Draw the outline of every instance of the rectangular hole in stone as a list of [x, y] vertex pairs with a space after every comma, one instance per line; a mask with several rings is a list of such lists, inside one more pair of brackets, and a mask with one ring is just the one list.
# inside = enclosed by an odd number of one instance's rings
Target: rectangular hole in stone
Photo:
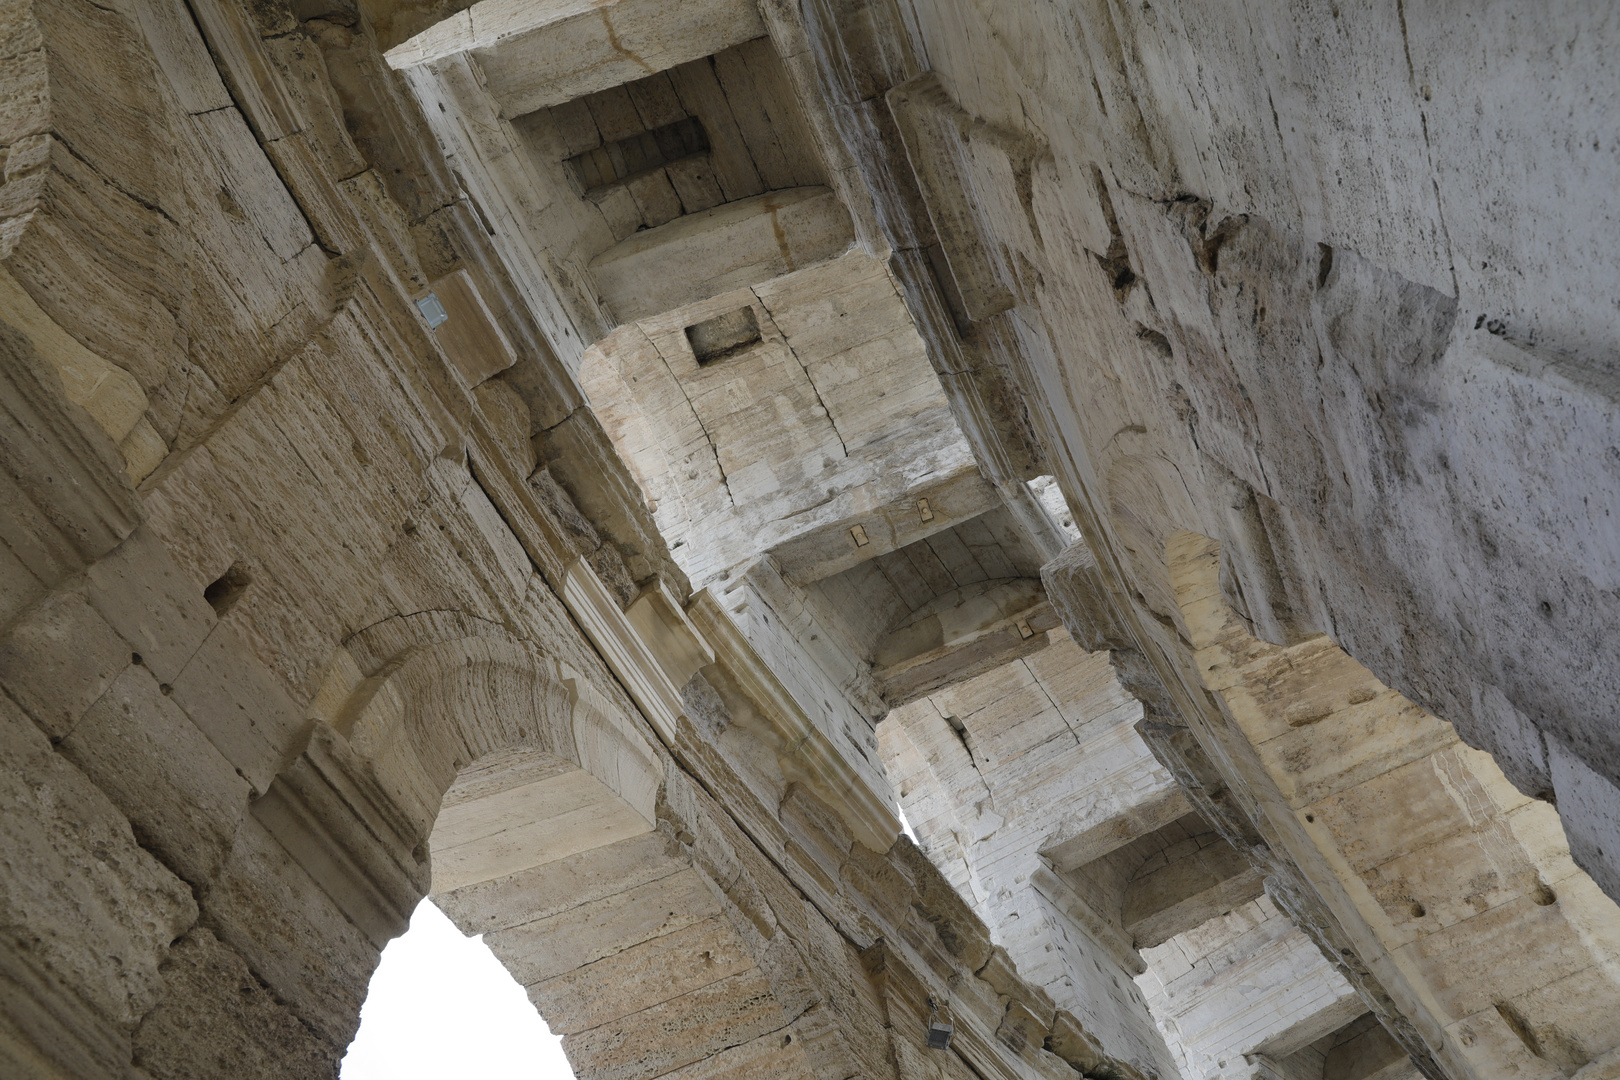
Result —
[[621, 139], [568, 158], [565, 163], [588, 197], [600, 195], [608, 189], [677, 161], [707, 153], [710, 148], [708, 137], [700, 121], [694, 117], [685, 117], [675, 122]]
[[241, 563], [232, 565], [225, 573], [205, 588], [204, 598], [220, 617], [224, 616], [242, 596], [251, 582], [251, 575]]
[[686, 328], [686, 335], [699, 364], [708, 364], [740, 352], [761, 341], [761, 333], [752, 307], [743, 307], [729, 313], [709, 319]]

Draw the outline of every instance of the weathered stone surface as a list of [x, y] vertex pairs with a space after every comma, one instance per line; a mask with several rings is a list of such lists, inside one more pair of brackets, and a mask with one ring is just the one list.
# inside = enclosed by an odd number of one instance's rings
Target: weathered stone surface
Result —
[[197, 1080], [224, 1075], [263, 1075], [314, 1076], [331, 1075], [337, 1066], [333, 1047], [319, 1040], [263, 987], [240, 958], [201, 927], [174, 944], [163, 968], [163, 997], [144, 1019], [135, 1036], [135, 1063], [149, 1075], [176, 1080]]
[[[155, 0], [130, 7], [42, 0], [0, 8], [0, 788], [0, 1072], [25, 1076], [331, 1076], [380, 950], [425, 891], [494, 949], [560, 1031], [583, 1079], [968, 1080], [1364, 1080], [1608, 1077], [1620, 1046], [1616, 633], [1614, 285], [1613, 19], [1579, 0], [1527, 12], [1003, 0], [525, 3], [514, 0]], [[925, 1049], [928, 1021], [953, 1024], [950, 1050]]]
[[90, 706], [100, 699], [117, 676], [132, 664], [129, 644], [112, 630], [77, 592], [62, 592], [49, 597], [15, 625], [0, 646], [0, 678], [4, 678], [9, 691], [49, 736], [59, 739], [71, 731]]
[[521, 923], [541, 919], [667, 877], [688, 864], [671, 853], [671, 838], [660, 831], [618, 843], [608, 849], [585, 852], [494, 881], [476, 883], [435, 897], [435, 902], [468, 934], [481, 934], [506, 929]]
[[716, 918], [647, 941], [563, 975], [531, 985], [528, 991], [553, 1031], [566, 1036], [598, 1027], [753, 968], [752, 960], [725, 920]]
[[[203, 915], [220, 940], [236, 952], [281, 1001], [333, 1048], [346, 1045], [357, 1025], [364, 987], [352, 972], [373, 970], [380, 954], [362, 930], [348, 920], [336, 901], [250, 816], [237, 831], [230, 856], [204, 897]], [[334, 882], [334, 892], [345, 883]]]
[[756, 971], [728, 977], [627, 1017], [616, 1024], [565, 1037], [563, 1045], [578, 1072], [610, 1078], [665, 1073], [713, 1055], [739, 1042], [782, 1029], [787, 1018], [770, 994], [769, 986]]
[[160, 681], [172, 684], [208, 635], [216, 616], [204, 597], [205, 585], [190, 579], [151, 530], [143, 527], [131, 535], [117, 550], [91, 568], [87, 575], [86, 595], [90, 604], [141, 658], [140, 662]]
[[[0, 700], [0, 739], [4, 739], [3, 771], [4, 874], [0, 876], [0, 911], [4, 912], [6, 964], [43, 983], [41, 1002], [47, 1009], [52, 994], [76, 998], [90, 1015], [84, 1019], [117, 1033], [126, 1032], [162, 994], [159, 968], [169, 944], [197, 920], [197, 909], [189, 888], [136, 843], [126, 819], [95, 784], [53, 751], [40, 731], [7, 700]], [[98, 1039], [94, 1026], [80, 1035], [88, 1042]], [[47, 1056], [73, 1048], [40, 1047]]]
[[128, 818], [138, 840], [183, 879], [193, 884], [211, 881], [228, 853], [250, 794], [250, 786], [161, 688], [153, 672], [132, 664], [108, 689], [61, 744], [62, 754], [92, 778]]
[[628, 321], [653, 315], [736, 288], [770, 280], [798, 267], [842, 254], [853, 241], [846, 213], [831, 191], [823, 188], [794, 188], [704, 211], [655, 230], [638, 232], [593, 260], [591, 267], [606, 301], [619, 318]]

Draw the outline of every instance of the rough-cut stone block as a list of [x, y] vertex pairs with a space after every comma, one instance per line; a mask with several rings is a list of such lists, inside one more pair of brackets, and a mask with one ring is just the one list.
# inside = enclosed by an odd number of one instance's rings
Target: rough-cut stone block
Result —
[[239, 827], [229, 859], [201, 903], [207, 922], [222, 941], [238, 953], [253, 971], [290, 1010], [333, 1045], [346, 1045], [353, 1037], [365, 991], [364, 980], [376, 966], [381, 953], [345, 915], [337, 904], [252, 816], [247, 816]]
[[60, 592], [44, 600], [0, 642], [0, 680], [49, 735], [57, 739], [67, 734], [131, 661], [130, 646], [75, 592]]
[[108, 624], [125, 639], [159, 681], [173, 683], [208, 634], [216, 619], [203, 594], [204, 583], [196, 583], [184, 572], [152, 530], [144, 526], [133, 533], [119, 548], [88, 570], [86, 591], [89, 602]]
[[171, 686], [173, 699], [259, 794], [267, 791], [273, 778], [291, 751], [304, 725], [299, 710], [275, 676], [242, 645], [234, 629], [224, 622], [216, 625]]
[[137, 845], [126, 819], [84, 775], [52, 750], [42, 733], [7, 699], [0, 696], [0, 840], [5, 872], [0, 875], [0, 924], [30, 928], [20, 941], [8, 934], [5, 951], [47, 985], [77, 996], [103, 1021], [115, 1026], [130, 1026], [153, 1005], [161, 992], [158, 968], [168, 944], [194, 922], [198, 913], [189, 888]]
[[601, 1027], [564, 1038], [563, 1045], [577, 1071], [602, 1080], [630, 1080], [635, 1077], [663, 1074], [785, 1026], [787, 1018], [771, 994], [768, 984], [754, 971], [723, 979]]
[[169, 697], [163, 694], [152, 673], [132, 665], [118, 678], [61, 745], [62, 752], [100, 786], [129, 819], [138, 839], [180, 876], [198, 887], [210, 880], [228, 852], [251, 791], [248, 784]]
[[613, 896], [583, 904], [560, 913], [486, 935], [486, 941], [516, 979], [526, 985], [541, 982], [663, 934], [667, 934], [720, 913], [720, 902], [713, 890], [695, 871], [683, 871]]
[[144, 1017], [135, 1035], [136, 1062], [153, 1080], [206, 1080], [226, 1076], [255, 1080], [260, 1077], [334, 1075], [343, 1046], [320, 1039], [306, 1024], [280, 1004], [233, 951], [206, 929], [196, 928], [174, 945], [164, 965], [162, 995], [156, 1007]]
[[727, 1047], [701, 1060], [664, 1074], [668, 1080], [802, 1080], [819, 1074], [811, 1069], [799, 1040], [788, 1034], [771, 1032], [739, 1045]]
[[842, 254], [854, 240], [847, 212], [828, 189], [811, 187], [768, 193], [677, 218], [659, 229], [643, 230], [593, 260], [592, 270], [604, 297], [621, 320], [644, 318], [731, 290], [765, 281], [802, 266]]
[[726, 919], [716, 918], [647, 941], [527, 989], [553, 1033], [573, 1034], [601, 1026], [754, 967], [753, 961]]
[[436, 904], [467, 934], [487, 934], [558, 914], [563, 911], [635, 889], [691, 866], [689, 860], [671, 855], [672, 839], [660, 830], [603, 848], [583, 852], [494, 881], [479, 882], [433, 898]]

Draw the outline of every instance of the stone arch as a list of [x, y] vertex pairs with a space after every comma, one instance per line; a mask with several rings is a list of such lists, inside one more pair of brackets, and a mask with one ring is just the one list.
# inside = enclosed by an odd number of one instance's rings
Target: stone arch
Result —
[[467, 636], [406, 647], [357, 687], [338, 719], [337, 729], [357, 752], [370, 761], [378, 780], [424, 838], [432, 831], [444, 795], [464, 770], [493, 756], [527, 763], [531, 771], [542, 760], [567, 773], [581, 770], [641, 819], [650, 831], [663, 766], [648, 740], [617, 707], [568, 666], [514, 640], [493, 636]]
[[[259, 818], [377, 946], [403, 931], [410, 909], [427, 894], [467, 933], [481, 935], [559, 1034], [580, 1080], [649, 1080], [703, 1063], [715, 1073], [800, 1079], [812, 1074], [794, 1024], [773, 983], [763, 938], [693, 850], [695, 824], [668, 812], [665, 785], [678, 771], [637, 719], [573, 667], [481, 620], [441, 611], [392, 620], [349, 639], [353, 686], [331, 725], [318, 721], [305, 752], [278, 779]], [[325, 836], [300, 832], [301, 807], [318, 811]]]

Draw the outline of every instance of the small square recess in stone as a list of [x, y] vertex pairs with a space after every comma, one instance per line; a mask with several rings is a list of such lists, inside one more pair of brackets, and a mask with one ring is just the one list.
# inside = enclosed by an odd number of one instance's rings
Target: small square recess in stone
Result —
[[686, 334], [698, 364], [708, 364], [735, 354], [761, 341], [761, 333], [752, 307], [743, 307], [729, 313], [709, 319], [686, 328]]

